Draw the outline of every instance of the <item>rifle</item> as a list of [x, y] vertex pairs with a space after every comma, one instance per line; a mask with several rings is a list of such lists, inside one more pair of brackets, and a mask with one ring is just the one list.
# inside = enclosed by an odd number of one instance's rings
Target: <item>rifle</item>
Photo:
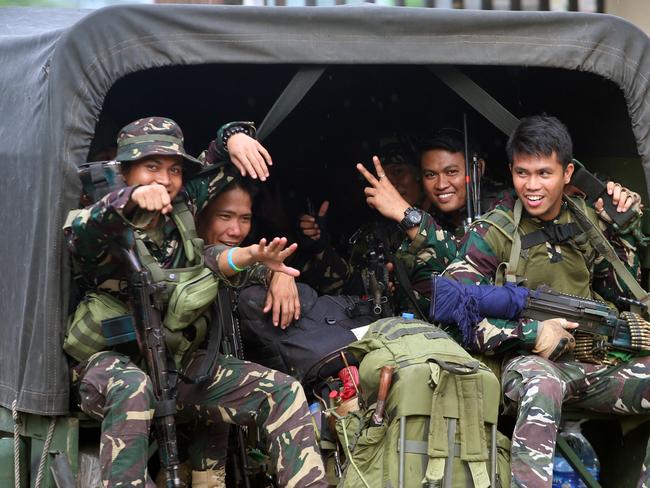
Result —
[[[228, 287], [220, 287], [218, 292], [215, 310], [218, 314], [219, 328], [222, 335], [221, 340], [221, 350], [224, 355], [231, 355], [239, 359], [244, 359], [243, 344], [238, 320], [235, 311], [232, 306], [237, 300], [232, 289]], [[243, 486], [247, 488], [251, 487], [250, 477], [252, 472], [247, 451], [247, 441], [245, 428], [241, 426], [235, 426], [234, 441], [236, 445], [235, 478], [235, 486]]]
[[161, 295], [164, 285], [154, 283], [147, 269], [143, 266], [134, 249], [120, 247], [121, 254], [130, 269], [129, 285], [135, 311], [136, 332], [141, 352], [144, 357], [157, 401], [153, 421], [155, 434], [159, 449], [161, 463], [165, 471], [167, 488], [180, 488], [184, 486], [179, 477], [179, 460], [175, 421], [176, 405], [176, 375], [172, 373], [174, 368], [167, 353], [164, 328], [161, 319], [163, 308], [163, 301]]
[[389, 283], [389, 277], [386, 265], [389, 261], [388, 256], [390, 253], [386, 239], [382, 239], [379, 231], [374, 231], [366, 236], [367, 250], [364, 257], [365, 265], [361, 271], [364, 287], [368, 296], [368, 300], [373, 303], [372, 313], [379, 317], [388, 317], [393, 316], [393, 309], [388, 285]]
[[542, 321], [553, 318], [564, 318], [569, 321], [578, 323], [578, 328], [573, 331], [576, 339], [575, 356], [579, 361], [599, 364], [610, 361], [607, 356], [613, 351], [637, 355], [641, 353], [650, 352], [650, 324], [638, 314], [630, 312], [623, 312], [619, 315], [616, 310], [601, 301], [560, 293], [545, 285], [541, 285], [535, 290], [508, 285], [502, 287], [491, 285], [464, 285], [451, 279], [435, 276], [432, 279], [432, 298], [430, 316], [432, 321], [457, 324], [467, 343], [470, 336], [468, 331], [484, 318], [488, 317], [515, 320], [522, 318]]

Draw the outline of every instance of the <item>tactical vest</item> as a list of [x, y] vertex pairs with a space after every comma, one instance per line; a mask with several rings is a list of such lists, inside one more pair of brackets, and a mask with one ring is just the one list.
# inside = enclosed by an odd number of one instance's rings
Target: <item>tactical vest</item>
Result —
[[[207, 309], [216, 297], [219, 283], [212, 271], [205, 266], [203, 253], [204, 243], [197, 235], [193, 216], [185, 202], [179, 198], [173, 204], [171, 216], [179, 231], [188, 267], [166, 269], [161, 267], [157, 260], [152, 256], [142, 239], [136, 236], [136, 251], [142, 263], [150, 273], [153, 282], [163, 284], [162, 298], [167, 307], [162, 322], [166, 328], [166, 343], [179, 367], [205, 338], [209, 320]], [[131, 313], [126, 304], [106, 291], [93, 291], [86, 294], [73, 315], [69, 319], [63, 349], [72, 357], [79, 361], [84, 361], [97, 352], [108, 349], [102, 329], [102, 321], [122, 315]], [[79, 210], [77, 210], [70, 212], [66, 221], [66, 226], [73, 221]], [[188, 334], [186, 329], [190, 324], [194, 329]]]
[[[598, 254], [588, 236], [577, 223], [575, 207], [595, 225], [598, 225], [597, 218], [591, 213], [583, 199], [574, 198], [565, 204], [569, 207], [560, 215], [568, 215], [568, 221], [554, 226], [556, 234], [565, 234], [558, 237], [562, 242], [555, 245], [543, 239], [544, 227], [531, 218], [521, 219], [522, 203], [518, 198], [515, 202], [515, 207], [512, 212], [496, 208], [477, 221], [487, 224], [498, 231], [507, 241], [498, 257], [504, 260], [498, 268], [495, 280], [496, 284], [507, 282], [517, 283], [520, 277], [526, 277], [526, 287], [533, 288], [542, 283], [548, 284], [556, 291], [587, 297], [595, 296], [591, 288], [593, 264]], [[553, 265], [552, 254], [558, 255], [558, 266]]]
[[[509, 486], [508, 441], [496, 431], [500, 392], [499, 381], [489, 369], [474, 359], [442, 330], [427, 322], [388, 317], [371, 324], [364, 338], [350, 345], [348, 350], [362, 361], [359, 368], [361, 389], [368, 404], [376, 400], [381, 367], [387, 365], [394, 366], [393, 378], [386, 403], [385, 421], [379, 427], [369, 422], [375, 407], [346, 415], [337, 421], [337, 433], [346, 453], [348, 464], [339, 488], [417, 486], [444, 486], [463, 487]], [[497, 448], [497, 437], [502, 444]]]

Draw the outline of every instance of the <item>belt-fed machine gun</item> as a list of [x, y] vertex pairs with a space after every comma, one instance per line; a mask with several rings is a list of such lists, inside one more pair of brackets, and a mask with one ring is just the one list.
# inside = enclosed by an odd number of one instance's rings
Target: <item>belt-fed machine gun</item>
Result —
[[[608, 354], [613, 351], [634, 354], [650, 352], [650, 323], [637, 313], [623, 312], [619, 315], [617, 311], [601, 301], [560, 293], [543, 285], [534, 290], [512, 285], [499, 286], [487, 285], [464, 285], [454, 280], [434, 275], [432, 279], [432, 295], [430, 320], [445, 324], [455, 324], [463, 334], [465, 342], [471, 342], [472, 331], [476, 324], [485, 318], [497, 318], [509, 320], [528, 319], [542, 321], [554, 318], [564, 318], [569, 321], [578, 323], [578, 328], [573, 331], [576, 342], [574, 352], [576, 360], [593, 363], [616, 362]], [[625, 299], [629, 303], [639, 306], [637, 302]]]

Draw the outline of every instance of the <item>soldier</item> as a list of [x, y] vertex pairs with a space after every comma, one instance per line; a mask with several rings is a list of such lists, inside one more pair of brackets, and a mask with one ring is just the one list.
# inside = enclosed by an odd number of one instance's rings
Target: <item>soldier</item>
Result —
[[[418, 258], [407, 245], [400, 247], [404, 239], [404, 231], [398, 225], [401, 219], [396, 222], [392, 219], [380, 220], [359, 230], [353, 238], [352, 258], [348, 261], [342, 258], [329, 243], [327, 237], [319, 223], [323, 221], [329, 206], [329, 202], [324, 202], [320, 208], [317, 216], [305, 215], [301, 216], [299, 224], [306, 239], [306, 246], [312, 249], [313, 256], [301, 270], [303, 280], [313, 287], [321, 294], [337, 294], [343, 292], [355, 294], [362, 294], [366, 291], [357, 283], [361, 280], [358, 273], [353, 273], [354, 268], [363, 268], [363, 261], [366, 250], [366, 240], [373, 234], [383, 236], [389, 248], [398, 258], [404, 262], [415, 297], [420, 302], [421, 297], [418, 290], [420, 286], [428, 287], [428, 271], [422, 273], [421, 269], [428, 269], [428, 261], [419, 261], [417, 268], [413, 273]], [[413, 208], [422, 207], [425, 202], [416, 155], [402, 144], [392, 143], [383, 146], [379, 151], [384, 163], [385, 174], [389, 183], [400, 200], [407, 203], [406, 207]], [[413, 306], [403, 294], [399, 292], [397, 309], [401, 311], [410, 310]], [[426, 310], [426, 298], [419, 304]], [[441, 272], [444, 265], [437, 270]]]
[[[560, 292], [599, 299], [597, 286], [613, 275], [612, 268], [595, 249], [593, 243], [574, 224], [580, 211], [596, 226], [605, 227], [596, 214], [602, 212], [602, 201], [597, 202], [595, 210], [585, 205], [584, 201], [562, 195], [574, 169], [572, 161], [572, 142], [566, 127], [555, 117], [535, 116], [523, 119], [510, 137], [507, 146], [514, 188], [483, 218], [473, 224], [464, 238], [458, 256], [446, 271], [447, 275], [465, 283], [484, 284], [499, 282], [504, 262], [510, 275], [524, 278], [523, 285], [532, 289], [543, 283]], [[478, 352], [499, 355], [503, 358], [502, 386], [506, 408], [517, 412], [511, 452], [512, 486], [530, 487], [551, 487], [555, 441], [563, 405], [605, 413], [630, 414], [648, 413], [650, 409], [650, 357], [636, 357], [615, 366], [576, 362], [570, 354], [575, 343], [570, 331], [578, 325], [559, 317], [548, 320], [511, 322], [489, 318], [482, 321], [463, 339], [467, 346]], [[634, 202], [618, 185], [610, 184], [617, 211], [624, 211]], [[613, 245], [620, 244], [610, 228], [604, 229]], [[511, 248], [521, 242], [521, 254], [511, 256]], [[647, 482], [648, 476], [644, 470], [640, 483]], [[544, 228], [545, 239], [536, 239]], [[638, 277], [638, 269], [631, 268], [631, 272]]]
[[[210, 178], [197, 178], [184, 185], [184, 178], [202, 168], [201, 162], [185, 153], [182, 132], [173, 120], [151, 116], [128, 124], [119, 132], [117, 154], [126, 187], [108, 194], [94, 205], [72, 214], [64, 229], [70, 250], [79, 264], [87, 291], [68, 327], [64, 348], [72, 360], [72, 388], [78, 392], [81, 410], [102, 423], [100, 446], [103, 486], [150, 486], [151, 482], [147, 474], [148, 443], [155, 402], [149, 377], [125, 355], [109, 349], [106, 345], [97, 313], [112, 316], [131, 313], [124, 287], [125, 270], [110, 253], [110, 247], [126, 229], [132, 230], [138, 243], [138, 253], [150, 269], [164, 271], [161, 275], [175, 279], [175, 268], [187, 274], [189, 269], [203, 271], [201, 255], [215, 276], [217, 286], [223, 286], [253, 263], [260, 262], [275, 271], [295, 275], [297, 271], [284, 265], [283, 260], [295, 250], [296, 245], [288, 246], [284, 238], [228, 250], [218, 245], [201, 250], [202, 242], [193, 237], [193, 217], [232, 177], [232, 167], [222, 163]], [[290, 377], [255, 364], [228, 357], [219, 357], [213, 380], [197, 384], [178, 383], [177, 418], [206, 425], [217, 420], [238, 424], [256, 422], [268, 440], [268, 451], [276, 469], [280, 486], [325, 486], [322, 462], [318, 453], [304, 393], [300, 385]], [[266, 180], [270, 155], [252, 138], [255, 129], [247, 123], [232, 123], [221, 128], [207, 153], [215, 160], [229, 158], [242, 174]], [[195, 352], [207, 333], [203, 310], [174, 310], [168, 306], [165, 315], [166, 339], [177, 366], [182, 367], [185, 375], [191, 377], [200, 363], [201, 353]], [[196, 473], [195, 486], [207, 486], [208, 473]], [[169, 292], [173, 298], [182, 289], [178, 286]]]

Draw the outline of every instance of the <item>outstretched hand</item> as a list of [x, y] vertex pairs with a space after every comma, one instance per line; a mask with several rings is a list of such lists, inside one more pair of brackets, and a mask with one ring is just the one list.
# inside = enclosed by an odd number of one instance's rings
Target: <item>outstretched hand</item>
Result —
[[258, 141], [243, 133], [238, 133], [229, 137], [227, 141], [227, 148], [231, 161], [240, 172], [243, 177], [248, 176], [254, 179], [258, 178], [264, 182], [269, 176], [269, 168], [273, 163], [269, 153]]
[[372, 174], [360, 163], [356, 165], [357, 169], [370, 185], [364, 189], [368, 205], [380, 212], [385, 217], [398, 222], [402, 220], [404, 213], [410, 206], [398, 192], [387, 177], [379, 159], [377, 156], [373, 156], [373, 161], [377, 177]]
[[299, 276], [300, 272], [296, 269], [285, 265], [283, 261], [296, 251], [297, 247], [296, 243], [287, 246], [287, 238], [283, 237], [281, 238], [277, 237], [267, 244], [266, 239], [262, 238], [259, 243], [251, 246], [251, 256], [253, 260], [263, 264], [272, 271], [283, 273], [293, 277]]

